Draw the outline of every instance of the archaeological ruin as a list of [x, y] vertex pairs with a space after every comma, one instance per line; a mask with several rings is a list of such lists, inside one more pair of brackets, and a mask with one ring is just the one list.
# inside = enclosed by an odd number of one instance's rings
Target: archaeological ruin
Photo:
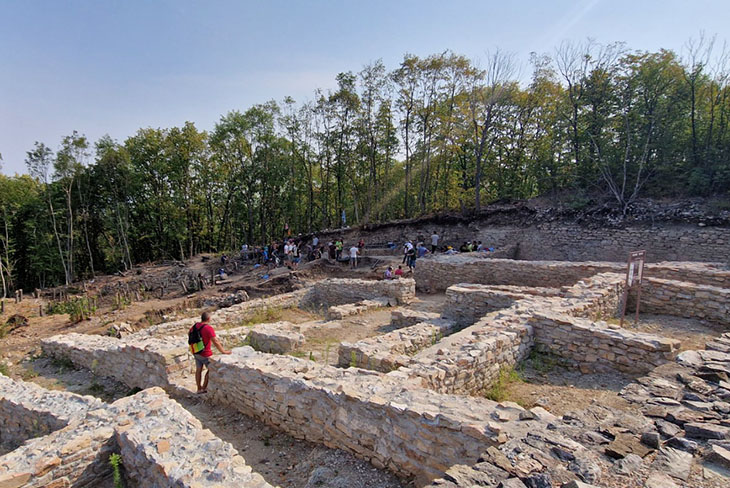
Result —
[[[212, 356], [208, 391], [197, 408], [225, 409], [255, 420], [290, 438], [345, 452], [398, 480], [399, 486], [540, 488], [557, 487], [718, 487], [730, 484], [730, 269], [716, 258], [730, 243], [726, 232], [705, 230], [690, 237], [705, 244], [692, 261], [678, 260], [666, 242], [650, 252], [641, 283], [641, 314], [700, 321], [711, 333], [704, 347], [692, 347], [660, 328], [653, 332], [638, 328], [633, 316], [638, 285], [627, 286], [625, 253], [606, 254], [608, 261], [578, 260], [596, 258], [586, 250], [596, 242], [612, 246], [600, 231], [581, 235], [582, 245], [557, 244], [554, 250], [536, 249], [529, 234], [520, 239], [500, 229], [491, 231], [503, 245], [493, 253], [445, 254], [419, 259], [414, 275], [394, 280], [379, 279], [386, 264], [399, 264], [400, 256], [375, 247], [369, 252], [373, 273], [347, 276], [344, 266], [332, 277], [318, 275], [299, 280], [293, 290], [249, 299], [220, 300], [211, 318], [220, 340], [233, 353]], [[253, 487], [280, 486], [276, 477], [259, 474], [246, 454], [210, 429], [179, 402], [192, 396], [191, 358], [185, 336], [202, 308], [191, 307], [191, 314], [116, 335], [63, 332], [40, 339], [41, 357], [123, 385], [131, 394], [110, 401], [37, 385], [33, 380], [0, 376], [0, 487], [111, 487], [116, 475], [113, 459], [121, 465], [124, 487]], [[573, 389], [579, 407], [555, 412], [547, 400], [532, 404], [498, 396], [508, 376], [520, 373], [528, 365], [549, 381], [552, 365], [569, 374], [595, 378], [627, 378], [613, 396], [615, 405], [580, 397], [593, 390]], [[574, 228], [553, 232], [567, 243], [575, 238]], [[613, 238], [634, 246], [631, 230]], [[359, 335], [338, 336], [341, 331], [360, 328]], [[333, 486], [308, 479], [301, 486]], [[289, 310], [292, 317], [274, 316], [273, 311]], [[618, 318], [623, 307], [628, 310], [623, 325]], [[375, 321], [378, 325], [365, 332], [366, 323]]]

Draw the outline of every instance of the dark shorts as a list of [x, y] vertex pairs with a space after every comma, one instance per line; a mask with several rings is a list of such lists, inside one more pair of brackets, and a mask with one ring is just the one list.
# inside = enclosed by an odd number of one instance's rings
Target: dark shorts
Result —
[[206, 357], [195, 354], [194, 356], [196, 363], [196, 365], [198, 369], [202, 369], [204, 365], [205, 366], [208, 366], [210, 361], [210, 357]]

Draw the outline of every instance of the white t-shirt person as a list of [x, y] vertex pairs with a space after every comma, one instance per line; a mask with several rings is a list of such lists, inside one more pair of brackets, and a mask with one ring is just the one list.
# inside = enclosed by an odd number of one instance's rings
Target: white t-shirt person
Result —
[[353, 245], [350, 249], [350, 258], [353, 259], [357, 258], [359, 252], [359, 248], [357, 246]]
[[436, 233], [434, 233], [431, 237], [431, 245], [434, 246], [438, 246], [439, 239], [439, 235]]

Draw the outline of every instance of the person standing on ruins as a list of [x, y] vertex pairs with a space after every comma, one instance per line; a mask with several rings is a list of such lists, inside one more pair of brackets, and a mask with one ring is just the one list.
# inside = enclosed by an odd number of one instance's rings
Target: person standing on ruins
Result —
[[[217, 338], [213, 327], [209, 324], [211, 316], [210, 312], [203, 312], [201, 318], [201, 322], [195, 324], [189, 331], [189, 344], [190, 338], [194, 336], [194, 330], [196, 330], [202, 344], [191, 344], [192, 350], [199, 349], [194, 354], [196, 365], [195, 380], [196, 378], [197, 393], [202, 394], [206, 393], [208, 384], [209, 376], [208, 368], [211, 356], [213, 355], [211, 345], [215, 345], [221, 354], [231, 354], [231, 351], [226, 350]], [[206, 367], [205, 379], [202, 378], [203, 367]]]
[[353, 244], [349, 251], [350, 255], [350, 265], [352, 269], [358, 268], [357, 267], [357, 258], [360, 251], [358, 246], [354, 244]]
[[431, 236], [431, 253], [435, 254], [437, 250], [440, 237], [439, 237], [438, 233], [434, 230]]

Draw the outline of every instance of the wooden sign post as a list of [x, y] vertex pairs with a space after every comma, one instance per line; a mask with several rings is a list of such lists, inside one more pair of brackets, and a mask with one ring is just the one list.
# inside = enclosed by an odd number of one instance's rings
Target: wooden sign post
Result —
[[626, 286], [622, 302], [621, 321], [621, 326], [623, 326], [624, 317], [626, 312], [628, 297], [629, 292], [632, 286], [636, 285], [637, 289], [637, 294], [635, 318], [635, 323], [638, 323], [640, 306], [641, 292], [641, 288], [646, 251], [644, 249], [639, 251], [634, 251], [630, 253], [627, 265]]

